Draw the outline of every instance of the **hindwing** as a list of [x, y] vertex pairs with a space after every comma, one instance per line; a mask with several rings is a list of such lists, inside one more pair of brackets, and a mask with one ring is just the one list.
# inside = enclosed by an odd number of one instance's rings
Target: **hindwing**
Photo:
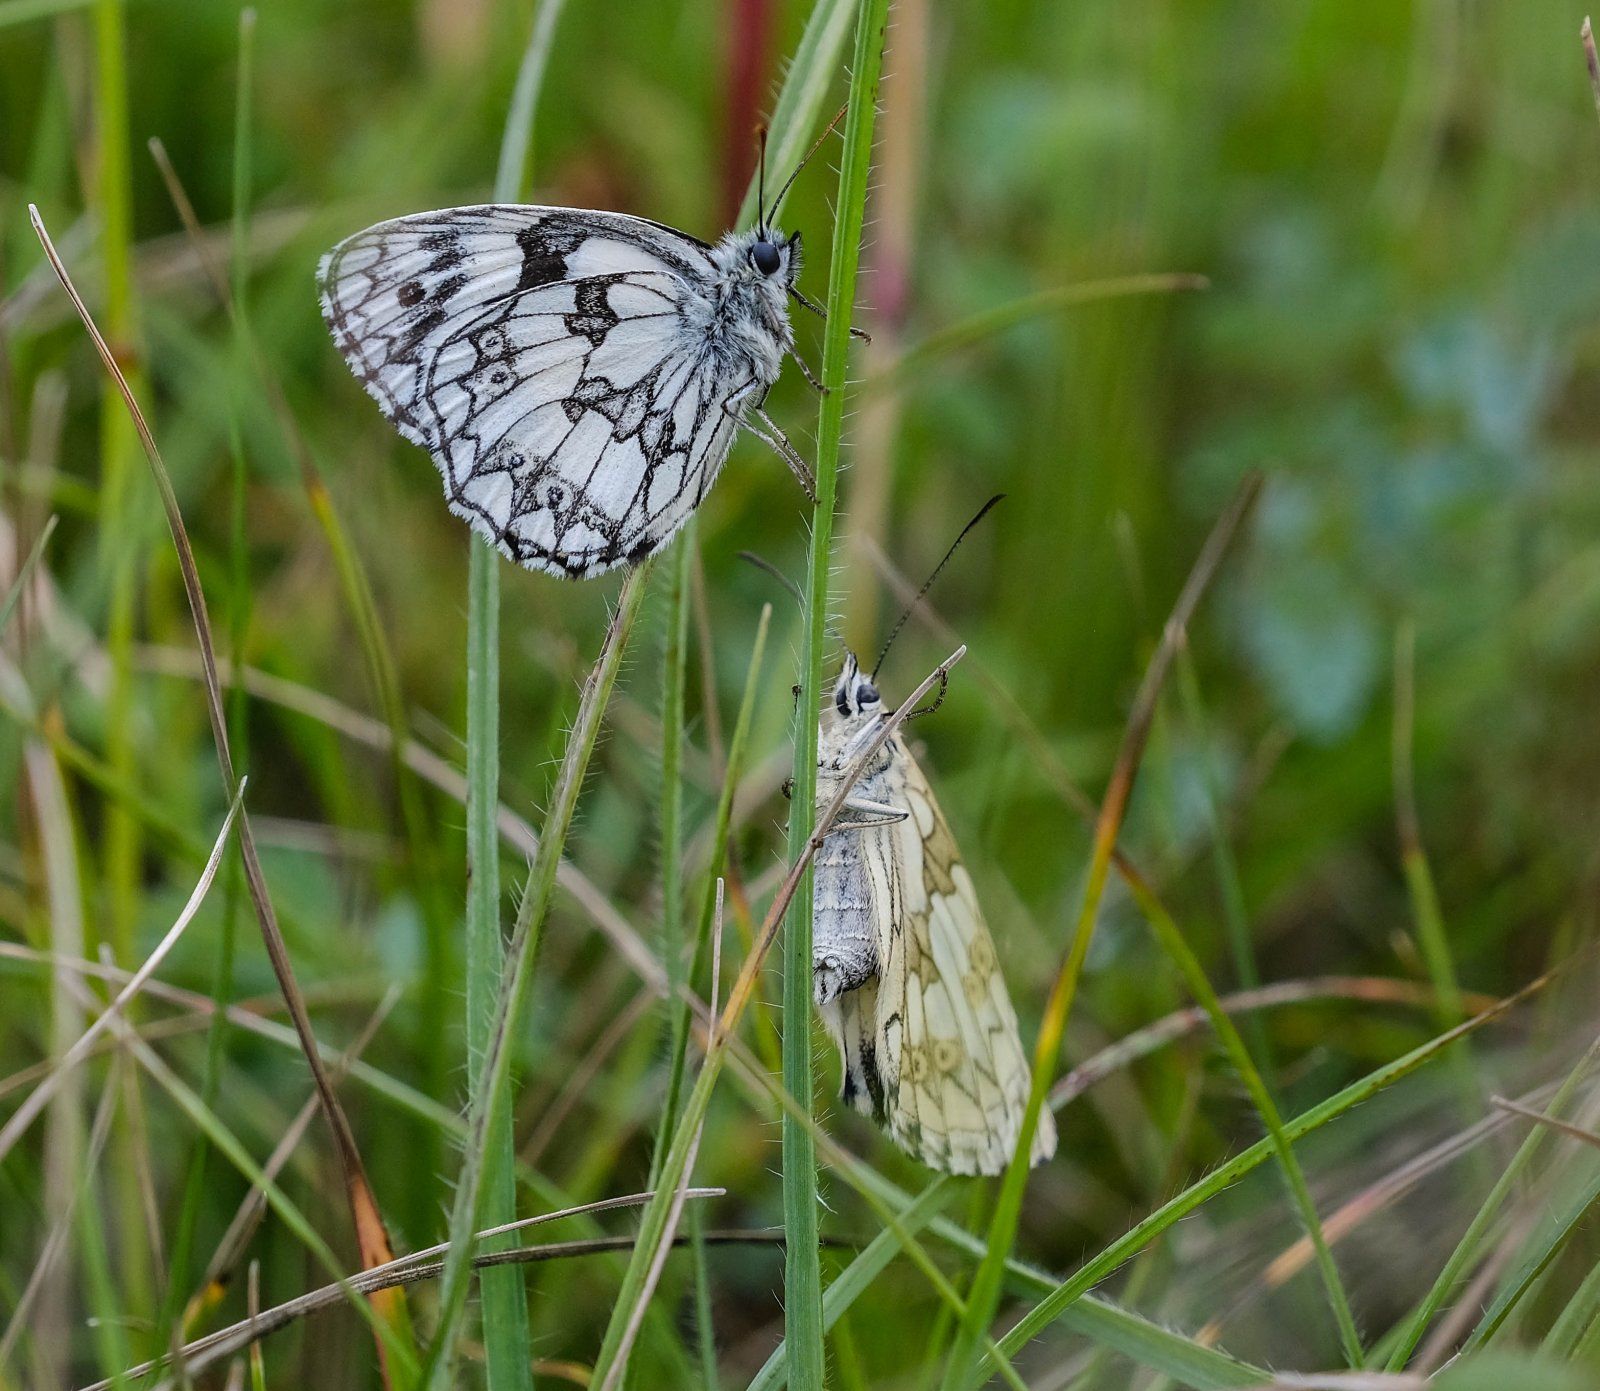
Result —
[[338, 245], [324, 260], [319, 271], [324, 316], [349, 367], [404, 436], [429, 451], [442, 474], [448, 505], [517, 563], [562, 575], [584, 578], [645, 557], [663, 547], [702, 499], [731, 447], [738, 406], [756, 384], [740, 378], [692, 334], [684, 316], [703, 299], [711, 268], [705, 244], [658, 224], [621, 214], [488, 204], [415, 215], [378, 224]]
[[[1021, 1044], [1015, 1014], [972, 883], [928, 782], [898, 735], [888, 742], [888, 766], [872, 780], [872, 796], [909, 814], [895, 822], [833, 833], [858, 838], [870, 889], [872, 915], [877, 929], [878, 976], [866, 985], [841, 995], [822, 1011], [844, 1059], [846, 1100], [884, 1125], [898, 1145], [931, 1167], [959, 1174], [1002, 1173], [1015, 1146], [1030, 1087], [1030, 1068]], [[1057, 1136], [1049, 1110], [1043, 1111], [1030, 1153], [1036, 1164], [1053, 1154]]]

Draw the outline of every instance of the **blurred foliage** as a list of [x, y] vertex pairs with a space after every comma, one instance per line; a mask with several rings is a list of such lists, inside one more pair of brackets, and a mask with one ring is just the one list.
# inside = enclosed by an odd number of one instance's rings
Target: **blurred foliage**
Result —
[[[1572, 9], [1542, 0], [1071, 5], [1033, 0], [950, 7], [903, 0], [890, 51], [885, 123], [911, 132], [873, 216], [912, 229], [906, 264], [891, 237], [869, 242], [863, 318], [888, 354], [995, 304], [1068, 283], [1152, 270], [1204, 273], [1209, 291], [1118, 298], [1034, 318], [862, 399], [845, 492], [873, 477], [890, 503], [877, 543], [916, 582], [990, 493], [1009, 496], [953, 563], [931, 600], [1085, 789], [1102, 786], [1137, 677], [1207, 528], [1247, 469], [1268, 474], [1261, 506], [1191, 635], [1207, 717], [1165, 702], [1125, 838], [1221, 988], [1233, 987], [1206, 803], [1217, 786], [1261, 977], [1423, 974], [1398, 852], [1391, 747], [1396, 632], [1416, 624], [1418, 814], [1459, 976], [1468, 990], [1504, 994], [1592, 934], [1600, 824], [1600, 486], [1592, 472], [1600, 430], [1600, 146]], [[394, 437], [334, 354], [318, 317], [312, 269], [332, 241], [380, 217], [485, 198], [530, 7], [496, 0], [275, 0], [260, 13], [249, 298], [252, 329], [369, 574], [417, 737], [460, 762], [466, 550], [426, 458]], [[248, 468], [249, 665], [371, 715], [379, 713], [334, 566], [268, 394], [233, 340], [143, 144], [159, 136], [223, 256], [230, 210], [236, 10], [187, 0], [127, 3], [139, 342], [155, 422], [217, 613], [230, 610], [230, 423], [238, 411]], [[24, 212], [37, 202], [92, 304], [97, 304], [93, 28], [83, 12], [11, 25], [0, 0], [0, 438], [7, 544], [61, 513], [47, 563], [58, 600], [6, 641], [55, 727], [92, 752], [105, 740], [98, 366], [43, 264]], [[770, 82], [806, 17], [799, 0], [571, 1], [559, 27], [534, 145], [539, 200], [633, 211], [712, 237], [753, 155], [747, 121], [726, 99], [745, 11], [766, 16], [760, 66]], [[457, 1087], [462, 1044], [419, 1030], [424, 915], [408, 875], [388, 759], [266, 699], [248, 703], [250, 795], [287, 937], [326, 1038], [348, 1041], [392, 980], [407, 988], [368, 1059], [417, 1087], [442, 1048]], [[995, 928], [1026, 1032], [1073, 917], [1088, 835], [982, 683], [961, 669], [939, 714], [915, 727]], [[1124, 1073], [1066, 1114], [1062, 1161], [1036, 1179], [1026, 1253], [1065, 1270], [1181, 1179], [1256, 1136], [1233, 1077], [1187, 1046]], [[730, 722], [761, 602], [795, 635], [787, 598], [736, 551], [803, 569], [803, 501], [779, 462], [745, 439], [701, 514], [709, 650], [691, 658], [689, 829], [704, 825], [716, 791], [713, 728]], [[139, 557], [138, 797], [165, 822], [208, 844], [224, 811], [197, 683], [170, 673], [193, 639], [153, 494], [143, 474], [113, 542]], [[541, 807], [616, 581], [577, 586], [505, 570], [503, 798], [528, 817]], [[658, 616], [636, 651], [582, 807], [573, 858], [648, 941], [654, 912]], [[639, 983], [571, 901], [561, 902], [540, 969], [517, 1124], [529, 1136]], [[665, 1047], [647, 1010], [540, 1153], [539, 1170], [576, 1199], [637, 1189], [645, 1175]], [[1287, 1113], [1431, 1034], [1428, 1013], [1339, 1003], [1266, 1015]], [[1069, 1036], [1069, 1061], [1188, 1001], [1116, 883]], [[351, 1115], [401, 1245], [437, 1240], [451, 1163], [428, 1125], [349, 1084]], [[697, 1177], [731, 1189], [718, 1220], [759, 1225], [776, 1217], [776, 1120], [733, 1092], [720, 1098]], [[771, 890], [790, 713], [789, 643], [773, 644], [737, 848], [752, 896]], [[0, 768], [20, 789], [0, 810], [0, 924], [7, 939], [46, 944], [38, 832], [22, 789], [20, 729], [0, 727]], [[287, 1051], [232, 1031], [222, 1114], [262, 1154], [305, 1096], [304, 1069]], [[734, 1369], [758, 1366], [774, 1335], [779, 1257], [739, 1247], [714, 1254], [718, 1339]], [[583, 1261], [531, 1279], [540, 1355], [587, 1358], [608, 1312], [616, 1267]], [[42, 1232], [38, 1134], [0, 1169], [0, 1312], [28, 1277]], [[371, 1385], [362, 1330], [342, 1312], [270, 1344], [267, 1363], [312, 1385]], [[0, 962], [0, 1074], [42, 1057], [50, 1027], [40, 973]], [[147, 950], [192, 887], [195, 867], [161, 828], [147, 830], [139, 942]], [[806, 289], [825, 285], [832, 170], [821, 158], [800, 178], [785, 219], [807, 233]], [[91, 955], [99, 938], [101, 789], [68, 772]], [[154, 1092], [148, 1119], [156, 1211], [175, 1211], [190, 1136]], [[314, 1129], [291, 1170], [290, 1192], [344, 1239], [325, 1135]], [[163, 975], [207, 990], [224, 895], [217, 892]], [[1232, 1350], [1311, 1368], [1334, 1356], [1331, 1336], [1274, 1328]], [[1273, 1229], [1218, 1255], [1214, 1279], [1243, 1289], [1290, 1229], [1276, 1206]], [[450, 903], [462, 902], [463, 810], [427, 794]], [[944, 649], [914, 622], [884, 670], [888, 698], [911, 687]], [[257, 1244], [273, 1299], [315, 1276], [271, 1222]], [[1281, 1192], [1265, 1174], [1206, 1219], [1217, 1246]], [[244, 1187], [213, 1158], [198, 1249], [208, 1252]], [[244, 913], [235, 994], [270, 1001], [275, 985]], [[816, 402], [791, 369], [768, 408], [803, 444]], [[892, 1326], [850, 1321], [864, 1367], [904, 1366]], [[919, 1173], [851, 1117], [828, 1123], [907, 1184]], [[1347, 1184], [1378, 1123], [1354, 1119], [1323, 1170]], [[1566, 1056], [1570, 1017], [1559, 1009], [1517, 1037], [1539, 1058]], [[856, 589], [839, 609], [871, 611], [874, 649], [898, 602]], [[934, 1318], [932, 1294], [897, 1266], [900, 1306]], [[1198, 1324], [1215, 1311], [1174, 1283], [1166, 1312]], [[162, 1046], [189, 1077], [204, 1059], [198, 1034]], [[1323, 1329], [1311, 1276], [1300, 1278], [1297, 1316]], [[1453, 1122], [1417, 1096], [1418, 1141]], [[1421, 1240], [1441, 1254], [1460, 1228], [1441, 1219]], [[816, 362], [818, 325], [799, 316], [801, 351]], [[841, 1234], [867, 1220], [840, 1188]], [[1491, 1385], [1482, 1366], [1461, 1368], [1451, 1386]], [[1040, 1356], [1078, 1356], [1062, 1334]], [[1519, 1054], [1516, 1077], [1552, 1075]]]

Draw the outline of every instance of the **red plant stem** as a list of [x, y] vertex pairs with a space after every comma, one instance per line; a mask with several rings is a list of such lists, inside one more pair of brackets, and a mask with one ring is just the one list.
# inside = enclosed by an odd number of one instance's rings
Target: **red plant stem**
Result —
[[772, 28], [772, 0], [728, 0], [727, 98], [723, 169], [722, 224], [730, 227], [736, 218], [753, 171], [757, 149], [753, 134], [762, 117], [762, 96], [767, 80]]

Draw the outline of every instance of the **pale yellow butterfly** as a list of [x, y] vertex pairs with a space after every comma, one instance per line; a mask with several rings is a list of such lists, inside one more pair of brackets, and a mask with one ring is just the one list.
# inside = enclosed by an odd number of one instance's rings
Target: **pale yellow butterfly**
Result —
[[[972, 883], [928, 782], [897, 731], [885, 742], [861, 776], [815, 860], [813, 965], [815, 1003], [843, 1058], [842, 1099], [877, 1120], [901, 1148], [930, 1167], [957, 1174], [996, 1174], [1004, 1170], [1015, 1148], [1030, 1087], [1030, 1068], [1019, 1037], [1017, 1020]], [[819, 730], [818, 807], [825, 806], [887, 718], [878, 690], [852, 654], [847, 656]], [[1031, 1159], [1036, 1165], [1052, 1156], [1057, 1141], [1053, 1119], [1046, 1109], [1032, 1143]]]

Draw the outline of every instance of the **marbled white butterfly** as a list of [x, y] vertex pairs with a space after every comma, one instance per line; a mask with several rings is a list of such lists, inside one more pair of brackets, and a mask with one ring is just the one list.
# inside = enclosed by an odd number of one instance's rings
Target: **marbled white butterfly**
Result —
[[[1017, 1020], [971, 880], [927, 779], [896, 730], [864, 769], [814, 861], [813, 998], [843, 1060], [842, 1099], [879, 1122], [901, 1148], [932, 1168], [959, 1174], [997, 1174], [1006, 1167], [1016, 1144], [1030, 1088], [1030, 1067], [1019, 1037]], [[848, 652], [819, 728], [817, 790], [819, 812], [889, 717], [874, 680]], [[1042, 1112], [1029, 1156], [1035, 1165], [1053, 1155], [1057, 1137], [1049, 1110]], [[916, 598], [918, 603], [965, 536], [1000, 498], [993, 498], [968, 524]], [[884, 655], [910, 612], [909, 608], [889, 636]]]
[[443, 477], [448, 505], [513, 561], [558, 575], [584, 579], [645, 558], [664, 547], [709, 491], [741, 425], [773, 446], [811, 493], [811, 471], [762, 407], [794, 342], [786, 305], [791, 297], [814, 308], [794, 286], [802, 264], [800, 235], [785, 236], [761, 214], [754, 228], [710, 244], [659, 223], [612, 212], [485, 204], [417, 214], [377, 224], [337, 245], [318, 268], [323, 315], [347, 364], [403, 436], [429, 451]]
[[[814, 999], [843, 1060], [842, 1099], [878, 1121], [900, 1147], [930, 1167], [958, 1174], [997, 1174], [1005, 1169], [1015, 1146], [1030, 1087], [1030, 1067], [1019, 1038], [1017, 1020], [972, 883], [928, 782], [897, 730], [859, 779], [815, 859], [813, 933]], [[886, 717], [879, 691], [848, 653], [819, 733], [818, 804], [824, 806]], [[1057, 1140], [1049, 1110], [1042, 1112], [1030, 1155], [1034, 1164], [1051, 1157]]]

